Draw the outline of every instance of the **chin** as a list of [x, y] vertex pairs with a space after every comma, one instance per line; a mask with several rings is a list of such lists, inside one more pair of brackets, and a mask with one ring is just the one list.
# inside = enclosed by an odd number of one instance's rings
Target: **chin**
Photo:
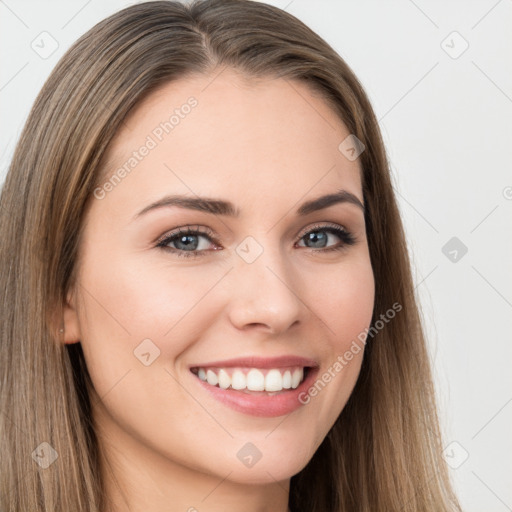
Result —
[[[229, 473], [229, 480], [238, 483], [260, 485], [273, 484], [277, 481], [286, 481], [301, 471], [312, 458], [317, 448], [317, 444], [313, 438], [309, 443], [305, 441], [306, 435], [299, 435], [299, 430], [295, 430], [293, 438], [287, 443], [283, 441], [283, 434], [274, 437], [273, 433], [267, 432], [258, 436], [246, 436], [243, 440], [237, 439], [234, 443], [236, 447], [233, 451], [227, 448], [223, 453], [224, 463], [220, 472], [218, 463], [215, 471], [217, 474], [222, 473], [223, 478]], [[234, 457], [229, 456], [229, 452], [234, 453]], [[247, 439], [253, 438], [252, 442]]]

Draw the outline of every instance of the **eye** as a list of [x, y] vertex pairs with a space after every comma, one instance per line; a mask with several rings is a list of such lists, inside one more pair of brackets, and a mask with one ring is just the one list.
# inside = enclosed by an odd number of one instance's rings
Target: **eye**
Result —
[[[344, 228], [334, 224], [329, 225], [318, 225], [311, 228], [305, 233], [301, 235], [300, 240], [304, 240], [306, 244], [311, 244], [304, 246], [314, 249], [321, 249], [314, 252], [326, 252], [336, 250], [341, 250], [356, 243], [356, 240], [354, 236]], [[337, 238], [341, 241], [337, 244], [329, 246], [329, 242]]]
[[[157, 244], [157, 246], [183, 257], [193, 257], [200, 256], [204, 251], [208, 250], [208, 245], [215, 241], [214, 236], [212, 231], [206, 228], [202, 230], [197, 227], [184, 226], [173, 232], [164, 236]], [[217, 246], [212, 250], [218, 250]], [[209, 242], [205, 241], [206, 238]]]

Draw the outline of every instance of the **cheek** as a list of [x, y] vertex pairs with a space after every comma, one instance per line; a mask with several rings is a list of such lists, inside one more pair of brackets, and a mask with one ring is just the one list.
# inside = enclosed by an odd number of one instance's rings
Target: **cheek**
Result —
[[323, 365], [313, 384], [301, 398], [314, 412], [315, 417], [324, 418], [323, 428], [330, 428], [348, 400], [358, 378], [364, 353], [364, 336], [371, 322], [374, 305], [374, 275], [369, 258], [360, 257], [336, 268], [336, 270], [317, 278], [317, 283], [323, 282], [321, 289], [315, 288], [318, 292], [310, 297], [311, 303], [316, 305], [314, 310], [325, 324], [326, 339]]
[[204, 299], [224, 274], [226, 270], [211, 267], [207, 270], [198, 266], [180, 269], [165, 267], [161, 260], [156, 264], [145, 264], [127, 256], [116, 258], [114, 254], [108, 263], [98, 258], [90, 258], [81, 275], [81, 301], [80, 326], [84, 353], [89, 364], [91, 377], [96, 376], [95, 382], [98, 392], [108, 388], [131, 367], [137, 369], [149, 359], [159, 366], [176, 358], [211, 324], [215, 315], [214, 304]]
[[375, 291], [373, 272], [369, 258], [362, 257], [349, 262], [345, 265], [341, 265], [333, 272], [326, 272], [322, 278], [322, 286], [313, 288], [317, 290], [316, 294], [310, 299], [312, 304], [316, 304], [315, 312], [320, 316], [327, 326], [334, 346], [337, 351], [343, 350], [347, 345], [369, 326], [373, 312]]

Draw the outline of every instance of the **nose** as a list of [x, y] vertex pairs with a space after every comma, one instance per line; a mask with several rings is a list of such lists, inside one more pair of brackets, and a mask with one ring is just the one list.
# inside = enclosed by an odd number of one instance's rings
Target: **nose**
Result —
[[256, 329], [274, 335], [284, 332], [299, 323], [307, 310], [296, 289], [299, 279], [290, 262], [287, 262], [279, 250], [272, 250], [265, 249], [257, 259], [250, 263], [240, 257], [236, 256], [235, 268], [231, 273], [231, 286], [228, 309], [228, 314], [231, 322], [237, 329], [246, 331], [252, 329]]

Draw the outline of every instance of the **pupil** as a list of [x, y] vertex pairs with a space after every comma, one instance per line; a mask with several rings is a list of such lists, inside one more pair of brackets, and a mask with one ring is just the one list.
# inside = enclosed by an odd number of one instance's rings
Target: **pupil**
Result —
[[178, 244], [182, 244], [185, 246], [181, 248], [189, 248], [196, 249], [197, 247], [197, 237], [193, 235], [185, 235], [179, 238], [177, 242]]
[[309, 241], [314, 243], [314, 247], [324, 247], [324, 243], [326, 242], [327, 238], [326, 233], [322, 232], [314, 232], [309, 234]]

